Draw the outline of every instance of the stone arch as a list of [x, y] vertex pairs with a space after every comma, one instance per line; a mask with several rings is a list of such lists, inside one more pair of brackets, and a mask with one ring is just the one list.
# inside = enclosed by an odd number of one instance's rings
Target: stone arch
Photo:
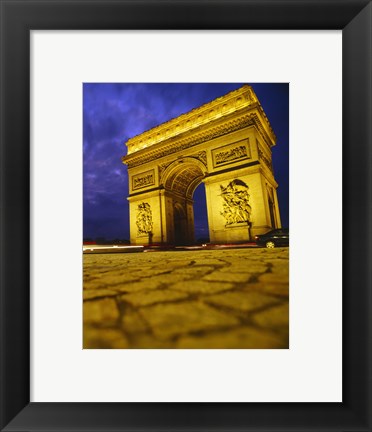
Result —
[[[252, 240], [255, 234], [260, 234], [281, 223], [276, 190], [278, 186], [273, 175], [271, 147], [275, 145], [276, 137], [252, 87], [244, 86], [195, 109], [128, 140], [126, 144], [128, 151], [122, 160], [128, 165], [131, 244], [145, 244], [150, 236], [153, 243], [165, 244], [190, 243], [194, 242], [194, 221], [193, 194], [198, 185], [203, 181], [205, 188], [209, 235], [211, 243], [238, 243]], [[142, 221], [139, 205], [151, 212], [152, 218], [151, 233], [144, 233], [135, 222]], [[271, 186], [269, 198], [266, 188], [267, 183]]]

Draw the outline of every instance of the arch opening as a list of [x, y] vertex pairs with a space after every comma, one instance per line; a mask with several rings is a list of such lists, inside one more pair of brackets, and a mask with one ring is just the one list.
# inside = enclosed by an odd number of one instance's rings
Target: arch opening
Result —
[[188, 243], [188, 236], [187, 217], [185, 213], [184, 209], [180, 203], [176, 203], [174, 206], [174, 237], [176, 245], [182, 245]]
[[202, 181], [196, 188], [194, 192], [193, 199], [194, 221], [195, 243], [209, 243], [210, 241], [208, 219], [207, 207], [206, 198], [206, 190], [205, 185]]
[[185, 158], [177, 161], [170, 166], [164, 174], [164, 180], [163, 182], [165, 189], [171, 192], [187, 198], [192, 198], [195, 188], [198, 186], [205, 175], [205, 166], [190, 158]]
[[[170, 220], [168, 226], [168, 237], [175, 245], [187, 245], [195, 243], [195, 227], [197, 230], [197, 237], [200, 233], [200, 215], [199, 208], [195, 212], [194, 197], [194, 192], [202, 182], [202, 180], [205, 176], [205, 167], [200, 161], [190, 158], [184, 158], [176, 161], [166, 170], [163, 176], [163, 184], [168, 202], [168, 209], [171, 205], [172, 211], [168, 213]], [[203, 207], [205, 211], [202, 217], [206, 217], [205, 192], [202, 188], [200, 192], [196, 196], [199, 202], [201, 202], [204, 194], [204, 202]], [[198, 224], [196, 228], [195, 226], [194, 216], [196, 212]]]

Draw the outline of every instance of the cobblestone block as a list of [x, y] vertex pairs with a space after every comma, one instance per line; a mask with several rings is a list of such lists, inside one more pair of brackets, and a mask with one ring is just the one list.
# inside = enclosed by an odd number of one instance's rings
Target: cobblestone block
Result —
[[271, 265], [276, 266], [279, 268], [281, 267], [288, 268], [288, 258], [287, 254], [283, 254], [283, 252], [280, 257], [270, 259], [270, 261]]
[[288, 279], [289, 277], [289, 270], [288, 261], [286, 265], [281, 259], [282, 263], [281, 264], [277, 263], [273, 264], [271, 268], [271, 273], [274, 273], [278, 275], [285, 275]]
[[289, 287], [288, 283], [259, 283], [259, 284], [261, 288], [260, 289], [262, 292], [274, 295], [288, 297], [289, 295]]
[[238, 291], [236, 292], [228, 292], [211, 296], [205, 299], [205, 301], [214, 305], [219, 306], [235, 309], [240, 311], [249, 312], [265, 307], [272, 304], [278, 303], [278, 300], [271, 296], [268, 296], [254, 291], [250, 292], [242, 292]]
[[[96, 280], [98, 281], [98, 280], [102, 281], [102, 286], [110, 287], [121, 284], [134, 282], [139, 280], [141, 276], [138, 276], [130, 274], [126, 271], [127, 272], [122, 272], [102, 274], [100, 278]], [[89, 284], [89, 282], [86, 283]]]
[[[152, 277], [163, 274], [169, 272], [169, 270], [165, 268], [159, 269], [148, 268], [144, 268], [142, 269], [138, 269], [135, 271], [130, 270], [130, 275], [134, 278], [139, 278]], [[128, 270], [129, 269], [125, 270], [128, 271]]]
[[184, 268], [188, 266], [192, 265], [192, 258], [186, 260], [176, 259], [171, 260], [171, 259], [164, 263], [163, 268], [169, 271], [171, 271], [177, 268]]
[[90, 279], [84, 278], [83, 285], [83, 289], [86, 290], [97, 290], [106, 289], [106, 284], [103, 278], [99, 279], [95, 278], [88, 278]]
[[172, 284], [176, 282], [193, 278], [193, 274], [192, 274], [185, 272], [180, 272], [176, 273], [172, 272], [173, 273], [169, 273], [152, 277], [151, 280], [155, 282], [159, 282], [163, 284]]
[[117, 320], [119, 317], [119, 312], [115, 300], [109, 298], [105, 298], [107, 299], [88, 301], [84, 302], [83, 309], [83, 318], [85, 323], [90, 323], [99, 324], [105, 326], [111, 326], [115, 325]]
[[202, 257], [197, 261], [198, 265], [211, 266], [209, 265], [216, 266], [223, 266], [227, 264], [223, 261], [224, 260], [209, 258], [204, 258]]
[[92, 289], [88, 290], [84, 290], [83, 293], [83, 300], [88, 300], [96, 298], [100, 298], [112, 296], [116, 296], [117, 292], [112, 290], [102, 289]]
[[288, 302], [271, 308], [254, 315], [253, 317], [253, 321], [262, 327], [268, 328], [275, 329], [281, 328], [288, 329], [289, 325], [289, 309]]
[[153, 290], [157, 289], [163, 285], [162, 279], [160, 279], [144, 278], [143, 280], [130, 283], [123, 284], [119, 286], [115, 286], [115, 289], [121, 292], [129, 292], [127, 293], [149, 290]]
[[146, 306], [157, 303], [164, 303], [187, 298], [187, 294], [179, 292], [167, 290], [159, 290], [153, 291], [144, 292], [122, 295], [120, 299], [133, 305], [134, 306]]
[[149, 324], [155, 336], [161, 339], [165, 339], [170, 338], [176, 335], [203, 330], [208, 330], [222, 327], [238, 325], [237, 319], [222, 312], [216, 310], [204, 304], [195, 301], [193, 302], [170, 304], [162, 304], [140, 309], [140, 313]]
[[100, 274], [93, 272], [92, 273], [91, 277], [84, 277], [84, 288], [87, 289], [104, 288], [124, 283], [134, 282], [140, 279], [140, 277], [131, 275], [128, 271], [118, 271], [113, 272], [109, 272]]
[[132, 309], [126, 308], [126, 309], [123, 314], [121, 322], [123, 330], [127, 333], [130, 334], [147, 332], [148, 331], [148, 327], [144, 321], [140, 316], [137, 311]]
[[120, 331], [115, 329], [102, 329], [90, 327], [85, 327], [84, 331], [83, 342], [83, 349], [120, 349], [129, 348], [129, 344], [128, 341]]
[[288, 284], [278, 283], [279, 284], [272, 283], [252, 282], [240, 287], [240, 290], [248, 292], [256, 291], [264, 294], [268, 294], [274, 296], [283, 297], [284, 302], [289, 294], [289, 288]]
[[271, 283], [276, 284], [280, 283], [287, 284], [289, 283], [289, 277], [287, 273], [284, 273], [272, 272], [270, 273], [266, 273], [259, 276], [258, 279], [261, 283]]
[[84, 265], [85, 265], [83, 274], [88, 274], [93, 275], [95, 274], [99, 276], [102, 274], [109, 272], [113, 267], [114, 266], [104, 265], [97, 265], [95, 261], [92, 262], [87, 260], [85, 257], [84, 261]]
[[176, 290], [182, 291], [190, 293], [207, 294], [213, 294], [221, 291], [225, 291], [234, 288], [234, 286], [232, 283], [224, 282], [214, 282], [198, 280], [193, 280], [191, 281], [184, 281], [173, 284], [170, 288]]
[[222, 268], [220, 271], [222, 272], [233, 273], [250, 273], [248, 274], [262, 273], [266, 272], [268, 268], [268, 264], [252, 263], [247, 263], [243, 262], [238, 265], [236, 264]]
[[223, 272], [219, 271], [207, 275], [203, 277], [203, 280], [209, 281], [228, 282], [246, 282], [251, 278], [251, 274], [249, 273], [241, 273]]
[[137, 334], [131, 339], [131, 348], [136, 349], [167, 349], [176, 348], [175, 341], [167, 340], [162, 340], [157, 338], [150, 333], [143, 333]]
[[210, 266], [201, 266], [197, 265], [199, 266], [189, 266], [185, 268], [182, 268], [174, 270], [173, 274], [179, 274], [177, 273], [185, 274], [191, 277], [200, 277], [214, 270], [214, 268]]

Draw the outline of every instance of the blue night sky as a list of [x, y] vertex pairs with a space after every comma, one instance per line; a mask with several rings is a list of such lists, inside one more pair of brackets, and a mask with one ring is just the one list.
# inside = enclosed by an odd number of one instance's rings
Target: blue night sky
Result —
[[[84, 238], [129, 239], [129, 204], [126, 198], [128, 194], [128, 180], [127, 167], [121, 161], [121, 157], [127, 153], [125, 143], [128, 139], [242, 86], [245, 83], [221, 84], [154, 84], [84, 83], [83, 88], [83, 230]], [[272, 148], [274, 173], [278, 185], [278, 198], [282, 221], [282, 225], [288, 227], [289, 223], [289, 84], [259, 84], [247, 83], [252, 86], [266, 114], [277, 137], [277, 144]], [[195, 231], [195, 239], [207, 236], [208, 229], [203, 185], [199, 185], [194, 195]]]

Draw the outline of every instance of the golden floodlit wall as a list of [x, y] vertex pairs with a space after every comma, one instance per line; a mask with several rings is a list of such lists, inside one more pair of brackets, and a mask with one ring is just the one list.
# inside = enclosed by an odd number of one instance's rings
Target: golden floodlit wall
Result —
[[278, 186], [273, 173], [271, 147], [275, 145], [276, 137], [262, 108], [252, 88], [246, 84], [243, 87], [128, 140], [126, 144], [128, 151], [122, 160], [129, 168], [130, 238], [132, 244], [190, 244], [194, 242], [193, 192], [201, 182], [205, 183], [210, 242], [215, 243], [225, 242], [238, 243], [252, 240], [255, 234], [263, 233], [274, 227], [281, 227], [279, 208], [276, 190]]

